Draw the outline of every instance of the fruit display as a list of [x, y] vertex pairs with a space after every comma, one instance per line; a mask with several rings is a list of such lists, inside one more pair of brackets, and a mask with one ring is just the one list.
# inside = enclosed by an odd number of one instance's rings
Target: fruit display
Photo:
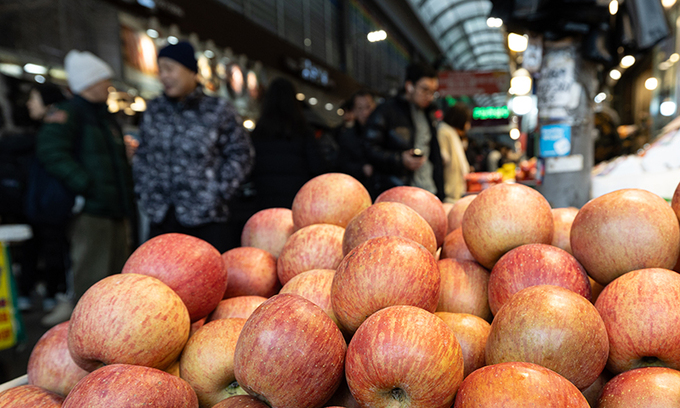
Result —
[[205, 241], [182, 234], [164, 234], [146, 242], [130, 257], [122, 274], [110, 276], [94, 284], [78, 301], [70, 321], [54, 327], [35, 345], [27, 369], [29, 383], [0, 393], [0, 407], [120, 407], [199, 408], [514, 407], [596, 408], [680, 407], [680, 274], [680, 223], [680, 184], [671, 203], [643, 190], [621, 190], [596, 198], [581, 208], [553, 209], [542, 195], [524, 184], [496, 184], [445, 207], [433, 194], [414, 187], [397, 187], [382, 193], [374, 203], [361, 183], [347, 175], [330, 173], [312, 179], [300, 189], [291, 209], [275, 208], [259, 211], [248, 220], [241, 235], [241, 246], [221, 254]]

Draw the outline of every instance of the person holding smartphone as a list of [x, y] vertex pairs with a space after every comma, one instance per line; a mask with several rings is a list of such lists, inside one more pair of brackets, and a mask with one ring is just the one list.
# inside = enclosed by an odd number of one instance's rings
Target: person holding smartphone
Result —
[[429, 66], [419, 63], [407, 66], [403, 92], [394, 98], [377, 107], [367, 121], [364, 135], [367, 159], [374, 169], [372, 184], [374, 193], [378, 195], [387, 189], [397, 186], [414, 186], [422, 188], [444, 199], [443, 165], [435, 126], [433, 102], [438, 86], [437, 72]]

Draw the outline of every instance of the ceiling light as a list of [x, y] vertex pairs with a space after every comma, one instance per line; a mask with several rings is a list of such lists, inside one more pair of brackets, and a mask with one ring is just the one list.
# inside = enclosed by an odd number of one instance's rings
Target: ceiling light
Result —
[[491, 17], [490, 16], [487, 20], [487, 26], [493, 28], [501, 27], [503, 24], [503, 20], [499, 18]]
[[596, 103], [600, 103], [606, 100], [607, 95], [603, 92], [599, 92], [595, 97], [594, 100]]
[[528, 114], [532, 110], [534, 106], [533, 99], [531, 96], [517, 96], [512, 99], [512, 111], [517, 115], [523, 115]]
[[318, 100], [316, 98], [312, 97], [311, 98], [310, 97], [308, 101], [309, 103], [309, 104], [313, 106], [317, 104]]
[[636, 60], [634, 56], [630, 55], [627, 55], [623, 57], [620, 62], [620, 66], [624, 68], [627, 68], [631, 66], [635, 63]]
[[528, 36], [524, 35], [520, 35], [515, 33], [509, 33], [508, 36], [508, 46], [511, 51], [518, 52], [522, 52], [526, 50], [528, 46]]
[[177, 37], [173, 36], [169, 36], [167, 39], [168, 43], [172, 45], [174, 45], [178, 44], [179, 41]]
[[157, 30], [151, 28], [147, 30], [146, 33], [149, 37], [155, 39], [159, 37], [159, 34]]
[[676, 2], [676, 0], [662, 0], [661, 2], [663, 6], [663, 7], [668, 8], [672, 7]]
[[253, 120], [249, 119], [248, 119], [243, 122], [244, 129], [245, 128], [249, 130], [253, 130], [255, 127], [255, 123]]
[[674, 53], [670, 55], [669, 60], [670, 61], [674, 63], [679, 61], [680, 59], [680, 54], [676, 53]]
[[609, 11], [611, 15], [616, 15], [618, 11], [619, 5], [618, 1], [616, 0], [612, 0], [609, 4]]
[[676, 106], [675, 102], [668, 100], [664, 100], [660, 105], [659, 111], [662, 116], [672, 116], [676, 111]]
[[6, 75], [15, 77], [19, 77], [23, 75], [23, 68], [19, 65], [7, 63], [0, 63], [0, 73], [2, 73]]
[[376, 31], [370, 32], [367, 34], [367, 38], [369, 42], [376, 42], [386, 40], [387, 36], [386, 32], [383, 30], [380, 30]]
[[651, 77], [646, 80], [644, 85], [647, 90], [653, 90], [657, 88], [658, 86], [658, 82], [657, 78], [653, 77]]
[[306, 96], [302, 93], [297, 93], [296, 95], [296, 99], [299, 101], [304, 101], [305, 97]]
[[332, 111], [333, 109], [333, 105], [332, 103], [328, 103], [325, 105], [325, 109], [329, 111]]
[[23, 68], [25, 72], [32, 74], [42, 75], [47, 74], [48, 71], [47, 68], [41, 65], [34, 64], [30, 63], [26, 63]]
[[513, 140], [518, 140], [521, 134], [519, 130], [520, 129], [514, 128], [510, 130], [510, 138]]
[[620, 79], [622, 75], [620, 71], [616, 69], [612, 69], [609, 74], [609, 75], [612, 79], [616, 80]]

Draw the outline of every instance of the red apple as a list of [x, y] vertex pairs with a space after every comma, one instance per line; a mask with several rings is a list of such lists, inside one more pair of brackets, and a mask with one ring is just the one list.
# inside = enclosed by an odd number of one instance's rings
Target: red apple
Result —
[[605, 367], [609, 350], [609, 345], [605, 325], [594, 306], [583, 297], [567, 289], [550, 285], [540, 285], [526, 288], [516, 293], [494, 318], [486, 346], [486, 363], [490, 365], [506, 362], [519, 361], [538, 364], [550, 369], [565, 377], [580, 389], [590, 386], [597, 378]]
[[193, 336], [198, 329], [199, 329], [206, 323], [207, 319], [207, 317], [192, 323], [190, 327], [190, 332], [189, 337]]
[[321, 407], [334, 394], [342, 379], [345, 355], [347, 347], [342, 334], [336, 325], [325, 312], [311, 302], [297, 295], [289, 294], [279, 294], [271, 298], [257, 309], [246, 322], [237, 341], [234, 360], [236, 379], [243, 389], [274, 407], [292, 407], [303, 408]]
[[434, 312], [439, 298], [440, 284], [440, 272], [432, 255], [414, 241], [400, 237], [388, 236], [371, 239], [358, 246], [346, 256], [338, 267], [332, 284], [331, 293], [332, 308], [341, 325], [351, 333], [355, 332], [365, 319], [373, 313], [388, 306], [401, 305], [410, 305], [422, 308], [430, 312]]
[[213, 406], [212, 408], [269, 408], [269, 406], [260, 400], [256, 398], [249, 395], [239, 395], [228, 398]]
[[437, 262], [441, 278], [441, 287], [439, 300], [437, 308], [437, 312], [465, 313], [472, 314], [486, 320], [491, 320], [491, 313], [488, 300], [488, 290], [489, 272], [474, 261], [459, 261], [451, 259], [444, 259]]
[[335, 323], [339, 324], [331, 305], [331, 287], [335, 274], [335, 270], [325, 269], [317, 269], [304, 272], [294, 277], [283, 286], [280, 293], [287, 293], [296, 294], [310, 301], [324, 310]]
[[468, 195], [456, 201], [453, 205], [453, 207], [447, 215], [448, 231], [452, 231], [462, 227], [462, 222], [464, 214], [467, 208], [470, 204], [476, 197], [476, 195]]
[[562, 376], [549, 369], [535, 364], [523, 362], [509, 362], [487, 366], [479, 369], [467, 377], [460, 386], [453, 408], [535, 407], [548, 408], [589, 408], [588, 402], [575, 386]]
[[295, 276], [306, 271], [316, 269], [335, 269], [343, 258], [342, 244], [345, 230], [341, 227], [329, 224], [315, 224], [302, 228], [294, 233], [285, 244], [277, 261], [277, 271], [280, 282], [284, 285]]
[[259, 211], [249, 218], [242, 231], [241, 240], [241, 246], [246, 247], [254, 247], [262, 249], [268, 252], [277, 258], [286, 241], [294, 231], [292, 212], [290, 209], [282, 208], [270, 208]]
[[463, 313], [459, 313], [437, 312], [436, 315], [444, 321], [453, 331], [461, 347], [464, 364], [464, 378], [476, 370], [486, 365], [485, 360], [485, 350], [487, 339], [491, 329], [490, 324], [486, 321], [477, 316]]
[[480, 264], [488, 269], [492, 269], [495, 263], [507, 252], [519, 246], [532, 243], [539, 243], [550, 244], [553, 236], [554, 226], [550, 205], [544, 197], [534, 189], [520, 184], [504, 184], [493, 186], [481, 192], [470, 204], [466, 210], [463, 219], [462, 228], [465, 241], [470, 251]]
[[365, 187], [358, 181], [349, 175], [337, 173], [328, 173], [316, 177], [307, 182], [297, 193], [292, 204], [292, 212], [295, 228], [299, 229], [314, 224], [331, 224], [345, 228], [352, 218], [371, 205], [371, 198]]
[[159, 370], [152, 368], [135, 365], [113, 364], [99, 369], [91, 373], [78, 383], [64, 401], [63, 408], [85, 408], [140, 407], [145, 406], [161, 408], [198, 408], [198, 401], [195, 393], [186, 381]]
[[101, 280], [89, 288], [78, 302], [71, 317], [68, 335], [68, 348], [76, 364], [87, 371], [93, 371], [102, 365], [119, 364], [134, 364], [162, 369], [166, 368], [177, 359], [188, 338], [191, 324], [186, 306], [175, 292], [158, 279], [148, 276], [129, 273], [110, 276]]
[[437, 250], [436, 238], [432, 229], [425, 219], [412, 209], [404, 204], [391, 202], [383, 202], [374, 204], [358, 215], [347, 226], [343, 240], [342, 248], [345, 255], [360, 244], [370, 239], [385, 236], [398, 236], [412, 240], [422, 245], [434, 256]]
[[446, 216], [447, 216], [447, 230], [448, 228], [448, 216], [453, 207], [454, 207], [454, 203], [447, 202], [443, 202], [442, 204], [444, 208]]
[[662, 367], [647, 367], [627, 371], [616, 376], [605, 385], [598, 403], [598, 408], [640, 408], [663, 407], [676, 407], [680, 402], [680, 372], [673, 369]]
[[163, 371], [172, 375], [176, 377], [180, 377], [180, 361], [179, 359], [172, 363], [167, 369], [163, 370]]
[[228, 281], [227, 288], [224, 294], [224, 298], [253, 295], [268, 298], [277, 293], [281, 288], [276, 269], [276, 258], [271, 254], [265, 250], [253, 247], [240, 247], [225, 252], [222, 256], [228, 277]]
[[24, 385], [12, 388], [0, 393], [0, 408], [61, 408], [64, 398], [57, 394], [35, 385]]
[[609, 338], [610, 350], [607, 368], [615, 374], [636, 368], [651, 366], [663, 366], [675, 369], [680, 369], [680, 290], [680, 274], [669, 270], [653, 268], [630, 272], [616, 279], [604, 288], [595, 305], [605, 323]]
[[89, 373], [76, 365], [69, 352], [67, 342], [69, 321], [57, 325], [50, 329], [40, 338], [34, 347], [29, 358], [27, 371], [29, 384], [38, 386], [63, 396], [67, 395], [77, 382]]
[[128, 259], [121, 273], [133, 273], [151, 276], [161, 280], [178, 294], [187, 307], [192, 322], [199, 320], [209, 314], [222, 299], [227, 285], [227, 274], [219, 251], [205, 241], [188, 235], [173, 233], [161, 235], [153, 238], [141, 245]]
[[208, 316], [207, 321], [208, 322], [220, 319], [233, 318], [239, 318], [248, 319], [255, 309], [268, 299], [260, 296], [240, 296], [238, 297], [226, 299], [220, 302], [216, 309]]
[[449, 233], [446, 237], [443, 245], [441, 249], [441, 259], [449, 258], [461, 261], [472, 261], [476, 262], [476, 260], [467, 247], [463, 235], [462, 228], [457, 228]]
[[438, 247], [442, 246], [447, 230], [447, 217], [442, 203], [438, 197], [426, 190], [421, 188], [408, 186], [398, 186], [387, 190], [381, 194], [376, 198], [375, 203], [384, 202], [398, 202], [406, 205], [414, 210], [426, 220], [434, 232]]
[[450, 407], [464, 374], [463, 354], [453, 331], [440, 319], [431, 313], [413, 306], [391, 306], [372, 314], [355, 333], [348, 347], [346, 359], [346, 376], [348, 385], [352, 394], [361, 407], [413, 407], [446, 408]]
[[673, 268], [680, 253], [680, 227], [677, 217], [669, 205], [660, 197], [650, 192], [636, 189], [623, 189], [595, 198], [582, 207], [574, 221], [571, 232], [571, 244], [574, 255], [585, 268], [594, 280], [605, 286], [618, 277], [630, 271], [649, 268]]
[[234, 351], [238, 337], [246, 320], [244, 319], [231, 318], [212, 321], [203, 326], [187, 343], [182, 353], [180, 364], [180, 377], [189, 383], [197, 394], [199, 405], [203, 407], [211, 407], [223, 400], [235, 395], [246, 394], [237, 383], [234, 374]]
[[488, 294], [489, 304], [492, 312], [495, 316], [502, 306], [508, 302], [514, 294], [527, 287], [539, 285], [555, 285], [571, 290], [589, 300], [591, 299], [591, 287], [586, 272], [574, 257], [562, 249], [550, 245], [540, 244], [528, 244], [516, 248], [503, 255], [496, 264], [491, 272], [488, 285]]
[[566, 208], [551, 209], [554, 222], [554, 232], [551, 244], [552, 245], [562, 249], [571, 254], [573, 254], [571, 249], [570, 238], [570, 233], [573, 222], [578, 213], [578, 209], [574, 207], [570, 207]]

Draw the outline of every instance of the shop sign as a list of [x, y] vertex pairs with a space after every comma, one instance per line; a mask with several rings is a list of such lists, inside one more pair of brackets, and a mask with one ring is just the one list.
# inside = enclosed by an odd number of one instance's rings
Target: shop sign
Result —
[[470, 95], [505, 93], [509, 90], [510, 74], [504, 71], [443, 71], [439, 73], [439, 93], [443, 95], [461, 96]]
[[555, 124], [541, 127], [540, 134], [540, 157], [559, 157], [568, 155], [571, 150], [571, 126], [563, 124]]
[[297, 75], [305, 81], [327, 88], [331, 88], [335, 86], [334, 82], [331, 78], [329, 72], [325, 69], [306, 58], [301, 58], [298, 60], [288, 57], [286, 57], [284, 61], [286, 68]]
[[507, 106], [493, 107], [477, 107], [473, 108], [472, 116], [474, 120], [479, 120], [502, 119], [507, 119], [510, 114], [509, 110]]

